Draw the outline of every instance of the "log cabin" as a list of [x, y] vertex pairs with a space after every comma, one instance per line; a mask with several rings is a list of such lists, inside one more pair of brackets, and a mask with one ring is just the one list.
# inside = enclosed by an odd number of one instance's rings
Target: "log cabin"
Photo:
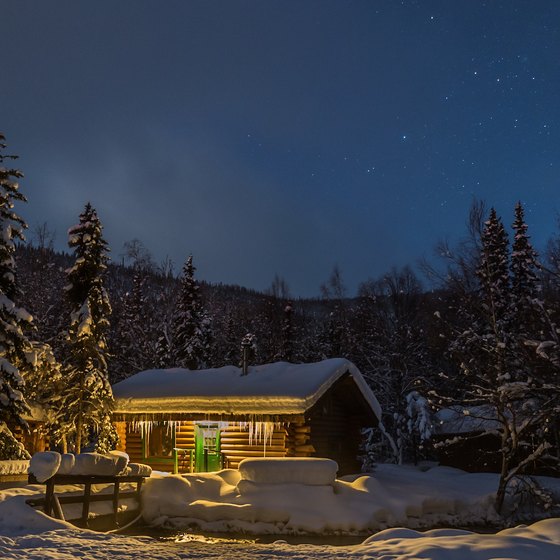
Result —
[[381, 413], [379, 403], [356, 366], [346, 359], [329, 359], [317, 363], [293, 364], [282, 362], [249, 367], [245, 370], [232, 366], [203, 370], [171, 369], [140, 372], [113, 386], [115, 405], [113, 419], [119, 435], [121, 449], [129, 454], [131, 461], [148, 464], [156, 469], [171, 472], [201, 472], [237, 467], [242, 459], [250, 457], [328, 457], [339, 464], [339, 475], [360, 472], [359, 458], [362, 428], [377, 426]]

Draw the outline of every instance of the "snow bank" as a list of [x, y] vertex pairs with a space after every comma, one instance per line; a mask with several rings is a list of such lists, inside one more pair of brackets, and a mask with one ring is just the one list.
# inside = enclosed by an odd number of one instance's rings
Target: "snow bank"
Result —
[[61, 455], [61, 463], [59, 468], [57, 472], [59, 474], [70, 474], [75, 465], [76, 457], [72, 454], [66, 453]]
[[[41, 495], [38, 485], [0, 491], [0, 558], [19, 560], [67, 559], [81, 557], [103, 560], [157, 560], [222, 560], [267, 560], [281, 557], [332, 560], [387, 558], [398, 560], [558, 560], [560, 556], [560, 519], [551, 519], [502, 531], [494, 535], [451, 529], [437, 529], [421, 533], [411, 528], [414, 524], [485, 522], [486, 499], [493, 496], [488, 487], [496, 484], [496, 475], [476, 475], [453, 469], [439, 467], [423, 471], [410, 467], [380, 465], [374, 476], [358, 475], [335, 481], [335, 485], [265, 484], [242, 480], [238, 471], [232, 470], [185, 476], [154, 474], [147, 482], [143, 497], [146, 509], [157, 521], [196, 523], [209, 530], [239, 529], [258, 533], [315, 531], [320, 527], [324, 533], [342, 527], [364, 527], [368, 518], [373, 525], [393, 524], [399, 516], [409, 528], [390, 528], [374, 534], [359, 545], [340, 547], [303, 545], [291, 546], [281, 539], [270, 545], [215, 541], [179, 543], [155, 541], [147, 538], [131, 538], [100, 534], [76, 529], [65, 522], [52, 519], [26, 505], [24, 500]], [[556, 491], [560, 489], [560, 480], [541, 477], [540, 482]], [[242, 482], [255, 492], [241, 494], [238, 487]]]
[[404, 560], [422, 558], [434, 560], [557, 560], [560, 556], [560, 519], [550, 519], [538, 522], [528, 527], [523, 525], [512, 529], [508, 529], [495, 534], [479, 534], [466, 531], [443, 529], [433, 530], [422, 533], [405, 529], [392, 529], [381, 532], [369, 538], [355, 549], [370, 557], [393, 558]]
[[151, 477], [147, 479], [142, 488], [142, 512], [144, 519], [151, 523], [157, 524], [162, 523], [170, 517], [190, 517], [193, 512], [188, 508], [198, 500], [203, 500], [208, 504], [219, 503], [223, 497], [236, 494], [236, 485], [240, 479], [238, 470], [227, 469], [216, 473], [208, 473], [188, 475], [167, 475], [163, 473], [152, 473]]
[[[470, 473], [447, 467], [437, 467], [425, 470], [393, 465], [378, 465], [376, 472], [371, 475], [355, 475], [336, 480], [330, 484], [304, 484], [296, 482], [271, 483], [255, 482], [248, 479], [270, 480], [271, 470], [265, 467], [262, 478], [261, 473], [226, 470], [220, 472], [177, 476], [152, 476], [143, 487], [143, 517], [151, 524], [185, 527], [193, 524], [210, 531], [242, 531], [250, 533], [333, 533], [366, 534], [386, 528], [401, 525], [416, 529], [437, 526], [471, 526], [499, 523], [499, 518], [493, 507], [498, 476], [490, 473]], [[560, 480], [542, 477], [541, 482], [556, 493], [560, 493]], [[304, 480], [299, 474], [292, 479]]]
[[[73, 527], [69, 523], [53, 519], [42, 512], [37, 511], [26, 504], [25, 500], [37, 494], [28, 488], [13, 489], [5, 490], [0, 492], [0, 535], [10, 536], [49, 531], [59, 529], [67, 529]], [[6, 558], [1, 552], [0, 546], [0, 558]]]
[[353, 546], [336, 546], [291, 545], [281, 540], [268, 544], [212, 540], [213, 539], [177, 543], [168, 541], [163, 542], [141, 537], [121, 537], [114, 535], [65, 530], [52, 531], [40, 534], [5, 537], [0, 536], [0, 557], [8, 559], [43, 560], [66, 560], [77, 557], [94, 558], [98, 560], [138, 560], [239, 560], [268, 560], [275, 558], [317, 560], [421, 560], [558, 560], [560, 556], [560, 520], [548, 520], [492, 535], [484, 535], [466, 532], [432, 531], [424, 533], [396, 529], [364, 544]]
[[30, 461], [29, 468], [29, 472], [34, 475], [38, 482], [43, 482], [50, 478], [56, 474], [61, 464], [61, 457], [60, 453], [48, 451], [49, 452], [41, 452], [33, 455]]
[[137, 463], [129, 463], [125, 470], [124, 470], [122, 474], [128, 476], [143, 476], [147, 477], [151, 476], [152, 468], [148, 465]]
[[83, 453], [76, 456], [74, 465], [69, 474], [76, 475], [106, 475], [111, 476], [116, 475], [123, 471], [126, 467], [128, 462], [127, 458], [120, 455], [116, 455], [95, 453]]
[[242, 480], [249, 481], [255, 483], [273, 484], [294, 483], [308, 485], [329, 485], [334, 484], [338, 467], [337, 463], [331, 459], [321, 458], [250, 458], [242, 460], [239, 465], [239, 472]]

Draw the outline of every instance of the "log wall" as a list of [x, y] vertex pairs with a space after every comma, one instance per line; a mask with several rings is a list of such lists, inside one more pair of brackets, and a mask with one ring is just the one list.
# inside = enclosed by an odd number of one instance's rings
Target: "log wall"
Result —
[[238, 424], [233, 424], [221, 431], [221, 450], [224, 456], [227, 468], [237, 468], [242, 459], [253, 457], [285, 457], [287, 454], [287, 446], [286, 448], [287, 434], [285, 428], [276, 428], [272, 435], [272, 439], [267, 441], [266, 446], [263, 441], [249, 441], [249, 431], [243, 428]]
[[360, 453], [362, 419], [354, 413], [356, 408], [354, 386], [346, 380], [336, 384], [311, 410], [307, 419], [310, 429], [310, 443], [315, 451], [314, 455], [318, 457], [327, 457], [337, 461], [339, 466], [338, 475], [360, 473], [361, 463], [358, 457]]
[[28, 421], [28, 431], [24, 431], [21, 426], [17, 425], [10, 428], [16, 440], [22, 444], [31, 456], [32, 454], [39, 452], [48, 451], [50, 448], [50, 444], [48, 434], [46, 433], [44, 423], [35, 421]]
[[141, 463], [143, 458], [142, 445], [142, 441], [140, 432], [136, 432], [131, 430], [129, 423], [127, 429], [125, 436], [125, 450], [129, 457], [131, 462]]
[[311, 426], [303, 421], [290, 423], [287, 428], [287, 456], [292, 457], [310, 457], [315, 455], [315, 449], [311, 442]]

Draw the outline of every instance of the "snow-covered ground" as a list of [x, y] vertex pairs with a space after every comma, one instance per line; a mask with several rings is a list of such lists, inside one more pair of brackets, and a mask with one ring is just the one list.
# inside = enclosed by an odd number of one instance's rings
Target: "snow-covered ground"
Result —
[[[267, 477], [279, 474], [268, 470], [249, 468], [243, 473], [231, 470], [180, 477], [155, 474], [146, 482], [144, 494], [145, 517], [152, 522], [177, 527], [196, 525], [207, 530], [242, 530], [255, 533], [342, 532], [358, 532], [371, 535], [360, 545], [339, 547], [288, 544], [280, 534], [273, 544], [249, 544], [241, 542], [162, 542], [148, 538], [101, 534], [76, 529], [66, 522], [51, 519], [27, 506], [25, 500], [41, 491], [40, 485], [0, 491], [0, 559], [49, 559], [58, 560], [82, 557], [100, 560], [228, 558], [234, 559], [249, 558], [319, 558], [469, 560], [507, 559], [530, 560], [558, 560], [560, 556], [560, 519], [550, 519], [489, 535], [449, 528], [418, 532], [414, 529], [433, 526], [485, 525], [496, 520], [491, 504], [496, 484], [495, 474], [467, 474], [459, 470], [439, 467], [423, 470], [417, 468], [382, 465], [372, 475], [347, 477], [332, 484], [314, 484], [302, 484], [298, 472], [282, 474], [288, 482], [272, 485]], [[558, 496], [560, 492], [560, 479], [544, 479], [540, 481]], [[315, 467], [319, 476], [326, 478], [328, 465]]]

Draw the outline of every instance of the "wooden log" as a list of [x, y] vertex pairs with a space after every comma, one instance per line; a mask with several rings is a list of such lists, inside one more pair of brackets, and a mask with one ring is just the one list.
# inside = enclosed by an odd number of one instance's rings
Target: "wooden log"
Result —
[[285, 456], [285, 451], [278, 451], [270, 452], [267, 450], [266, 452], [262, 451], [250, 451], [228, 452], [224, 452], [224, 455], [229, 458], [232, 457], [260, 457], [264, 456], [271, 457], [281, 457]]
[[285, 438], [276, 438], [272, 440], [267, 439], [265, 444], [264, 440], [258, 441], [253, 440], [252, 444], [249, 444], [249, 440], [245, 439], [222, 439], [220, 442], [221, 445], [259, 445], [262, 447], [264, 445], [285, 445]]
[[314, 446], [310, 444], [308, 445], [304, 445], [296, 446], [295, 449], [296, 453], [313, 453], [316, 451]]
[[[234, 437], [249, 438], [249, 430], [231, 430], [227, 429], [220, 432], [221, 438], [228, 437]], [[272, 432], [273, 436], [280, 436], [285, 434], [285, 430], [275, 430]]]
[[266, 454], [273, 453], [282, 454], [286, 452], [286, 448], [284, 447], [265, 448], [259, 447], [261, 448], [242, 448], [244, 449], [236, 448], [222, 448], [221, 451], [223, 454], [230, 455], [230, 454], [237, 455], [247, 453]]
[[280, 446], [221, 446], [220, 451], [225, 453], [229, 452], [258, 451], [268, 450], [273, 451], [278, 451], [278, 452], [286, 450], [286, 446], [282, 445]]
[[311, 431], [311, 426], [309, 425], [295, 425], [293, 429], [296, 433], [310, 433]]

